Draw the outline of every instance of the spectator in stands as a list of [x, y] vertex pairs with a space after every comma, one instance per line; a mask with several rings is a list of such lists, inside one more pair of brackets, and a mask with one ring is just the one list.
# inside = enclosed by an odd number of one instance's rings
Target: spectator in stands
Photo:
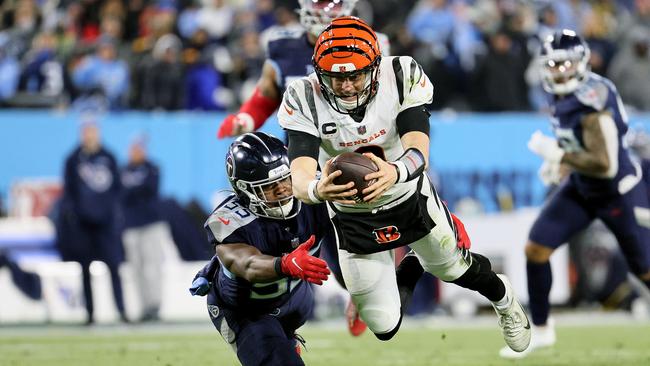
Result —
[[80, 90], [83, 95], [91, 95], [97, 92], [106, 99], [107, 104], [110, 109], [119, 109], [125, 106], [129, 85], [129, 69], [126, 62], [116, 58], [116, 45], [115, 40], [107, 37], [101, 37], [97, 43], [97, 47], [95, 53], [85, 57], [75, 66], [72, 72], [72, 79], [74, 86]]
[[94, 321], [94, 308], [91, 283], [90, 265], [93, 260], [105, 261], [110, 273], [115, 301], [122, 321], [127, 321], [123, 301], [121, 282], [118, 270], [123, 254], [117, 218], [119, 205], [120, 183], [117, 165], [114, 156], [101, 145], [99, 126], [93, 121], [81, 123], [81, 143], [68, 157], [65, 162], [63, 194], [57, 228], [57, 242], [63, 261], [78, 261], [81, 266], [87, 318], [86, 323], [91, 325]]
[[611, 79], [617, 86], [623, 100], [628, 104], [640, 110], [650, 110], [650, 29], [642, 27], [637, 27], [631, 33], [630, 37], [632, 41], [631, 44], [626, 44], [618, 52], [614, 58], [610, 66], [609, 75]]
[[525, 71], [529, 62], [524, 53], [514, 47], [512, 38], [507, 31], [501, 29], [489, 37], [489, 52], [478, 61], [473, 77], [472, 89], [474, 109], [484, 111], [507, 111], [512, 110], [516, 111], [529, 110], [527, 85], [524, 78]]
[[22, 102], [21, 105], [29, 105], [45, 107], [52, 106], [60, 102], [64, 92], [63, 66], [56, 56], [57, 40], [53, 33], [44, 32], [35, 36], [33, 40], [31, 49], [27, 52], [23, 58], [23, 69], [20, 77], [19, 90], [25, 93], [32, 102]]
[[205, 30], [210, 40], [220, 42], [224, 41], [231, 31], [234, 25], [235, 15], [234, 9], [225, 0], [201, 0], [202, 7], [198, 12], [197, 17], [197, 21], [200, 28]]
[[191, 110], [224, 110], [225, 106], [223, 101], [219, 99], [219, 94], [223, 89], [223, 77], [216, 69], [213, 62], [215, 54], [215, 48], [209, 44], [209, 33], [199, 28], [192, 36], [189, 47], [183, 51], [183, 58], [186, 65], [185, 85], [184, 89], [185, 93], [185, 103], [184, 108]]
[[161, 304], [163, 271], [162, 267], [165, 257], [165, 252], [174, 247], [169, 226], [163, 219], [161, 214], [158, 194], [160, 176], [158, 167], [147, 158], [145, 136], [139, 136], [130, 145], [128, 165], [121, 170], [121, 180], [123, 187], [123, 199], [124, 225], [123, 239], [126, 257], [133, 273], [142, 310], [141, 321], [153, 321], [159, 319], [159, 311]]
[[177, 36], [168, 33], [158, 39], [151, 53], [141, 61], [134, 76], [134, 95], [136, 108], [150, 109], [177, 110], [183, 107], [184, 68], [180, 61], [181, 43]]
[[5, 34], [0, 34], [0, 105], [5, 103], [4, 102], [8, 99], [14, 96], [17, 90], [20, 72], [20, 65], [16, 57], [8, 52], [9, 37]]

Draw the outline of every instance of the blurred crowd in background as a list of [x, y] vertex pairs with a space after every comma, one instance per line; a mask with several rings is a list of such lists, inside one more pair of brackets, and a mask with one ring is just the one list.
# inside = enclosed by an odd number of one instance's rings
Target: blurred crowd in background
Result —
[[[155, 110], [233, 110], [249, 95], [259, 75], [265, 58], [264, 39], [277, 26], [299, 27], [296, 0], [4, 0], [0, 6], [0, 106], [23, 108], [33, 107], [111, 110], [128, 109]], [[616, 83], [625, 103], [634, 109], [650, 110], [650, 0], [558, 0], [554, 1], [482, 0], [359, 0], [355, 13], [371, 23], [375, 29], [388, 35], [392, 54], [415, 56], [437, 87], [432, 109], [452, 108], [461, 111], [526, 111], [544, 109], [545, 103], [534, 59], [542, 37], [554, 29], [570, 27], [585, 37], [591, 48], [591, 66], [594, 71], [610, 78]]]

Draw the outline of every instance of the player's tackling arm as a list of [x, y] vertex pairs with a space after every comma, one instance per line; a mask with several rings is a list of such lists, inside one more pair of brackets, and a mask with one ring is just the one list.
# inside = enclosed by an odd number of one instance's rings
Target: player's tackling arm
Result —
[[276, 82], [276, 72], [274, 67], [268, 61], [263, 66], [262, 73], [253, 94], [240, 108], [238, 113], [228, 115], [221, 124], [217, 135], [219, 139], [238, 135], [259, 129], [280, 104], [280, 94], [278, 86]]
[[247, 244], [229, 244], [227, 245], [217, 245], [216, 252], [222, 263], [228, 270], [237, 276], [243, 278], [252, 283], [261, 282], [267, 282], [281, 277], [274, 269], [274, 263], [275, 257], [263, 254], [256, 248]]
[[246, 244], [236, 244], [218, 245], [216, 249], [217, 255], [225, 267], [236, 276], [243, 278], [252, 283], [267, 282], [282, 277], [287, 276], [304, 280], [315, 284], [320, 285], [327, 279], [330, 272], [325, 261], [310, 254], [310, 249], [315, 245], [315, 238], [313, 234], [308, 240], [302, 243], [290, 253], [279, 257], [262, 254], [257, 248]]
[[610, 155], [617, 155], [617, 136], [616, 127], [612, 118], [608, 113], [603, 112], [589, 114], [583, 118], [582, 123], [584, 150], [575, 152], [565, 152], [560, 162], [568, 165], [573, 169], [583, 174], [596, 176], [611, 175], [611, 168], [614, 168], [614, 175], [616, 162], [610, 160]]

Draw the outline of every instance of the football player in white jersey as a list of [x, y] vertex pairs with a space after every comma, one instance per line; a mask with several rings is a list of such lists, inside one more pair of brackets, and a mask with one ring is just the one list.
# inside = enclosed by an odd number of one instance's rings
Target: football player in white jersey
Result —
[[[493, 272], [488, 259], [459, 246], [464, 240], [457, 240], [456, 231], [463, 231], [437, 195], [425, 172], [429, 149], [429, 114], [425, 106], [432, 101], [433, 87], [417, 62], [410, 57], [382, 57], [375, 33], [365, 22], [355, 17], [341, 17], [334, 20], [318, 38], [313, 55], [315, 73], [289, 84], [278, 113], [279, 122], [288, 132], [294, 195], [304, 202], [313, 204], [327, 201], [330, 218], [335, 228], [342, 272], [347, 288], [361, 315], [371, 331], [381, 340], [391, 339], [400, 327], [403, 312], [394, 267], [394, 248], [409, 245], [423, 268], [440, 279], [477, 291], [489, 299], [496, 310], [506, 343], [515, 351], [524, 351], [530, 342], [530, 324], [506, 277]], [[342, 172], [329, 170], [331, 158], [347, 151], [363, 152], [377, 164], [380, 171], [366, 175], [366, 180], [377, 179], [374, 183], [359, 193], [352, 183], [337, 186], [332, 180]], [[321, 179], [316, 176], [318, 163], [323, 168]]]

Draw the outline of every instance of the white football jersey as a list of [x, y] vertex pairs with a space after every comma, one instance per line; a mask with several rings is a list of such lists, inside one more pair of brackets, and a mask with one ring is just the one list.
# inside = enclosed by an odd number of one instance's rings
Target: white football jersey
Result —
[[[278, 112], [278, 121], [284, 129], [304, 132], [321, 139], [319, 155], [319, 165], [324, 166], [327, 160], [344, 152], [356, 151], [360, 148], [371, 146], [381, 147], [387, 161], [393, 161], [400, 157], [404, 152], [396, 125], [396, 118], [399, 113], [409, 108], [430, 103], [433, 97], [433, 86], [421, 67], [412, 57], [406, 56], [383, 57], [379, 66], [378, 89], [375, 96], [367, 106], [363, 120], [358, 122], [348, 115], [336, 112], [322, 95], [317, 77], [315, 73], [294, 81], [288, 85]], [[416, 191], [416, 180], [395, 185], [373, 204], [358, 204], [351, 206], [335, 205], [340, 209], [346, 211], [370, 211], [378, 207], [387, 208], [386, 204], [402, 202]]]

